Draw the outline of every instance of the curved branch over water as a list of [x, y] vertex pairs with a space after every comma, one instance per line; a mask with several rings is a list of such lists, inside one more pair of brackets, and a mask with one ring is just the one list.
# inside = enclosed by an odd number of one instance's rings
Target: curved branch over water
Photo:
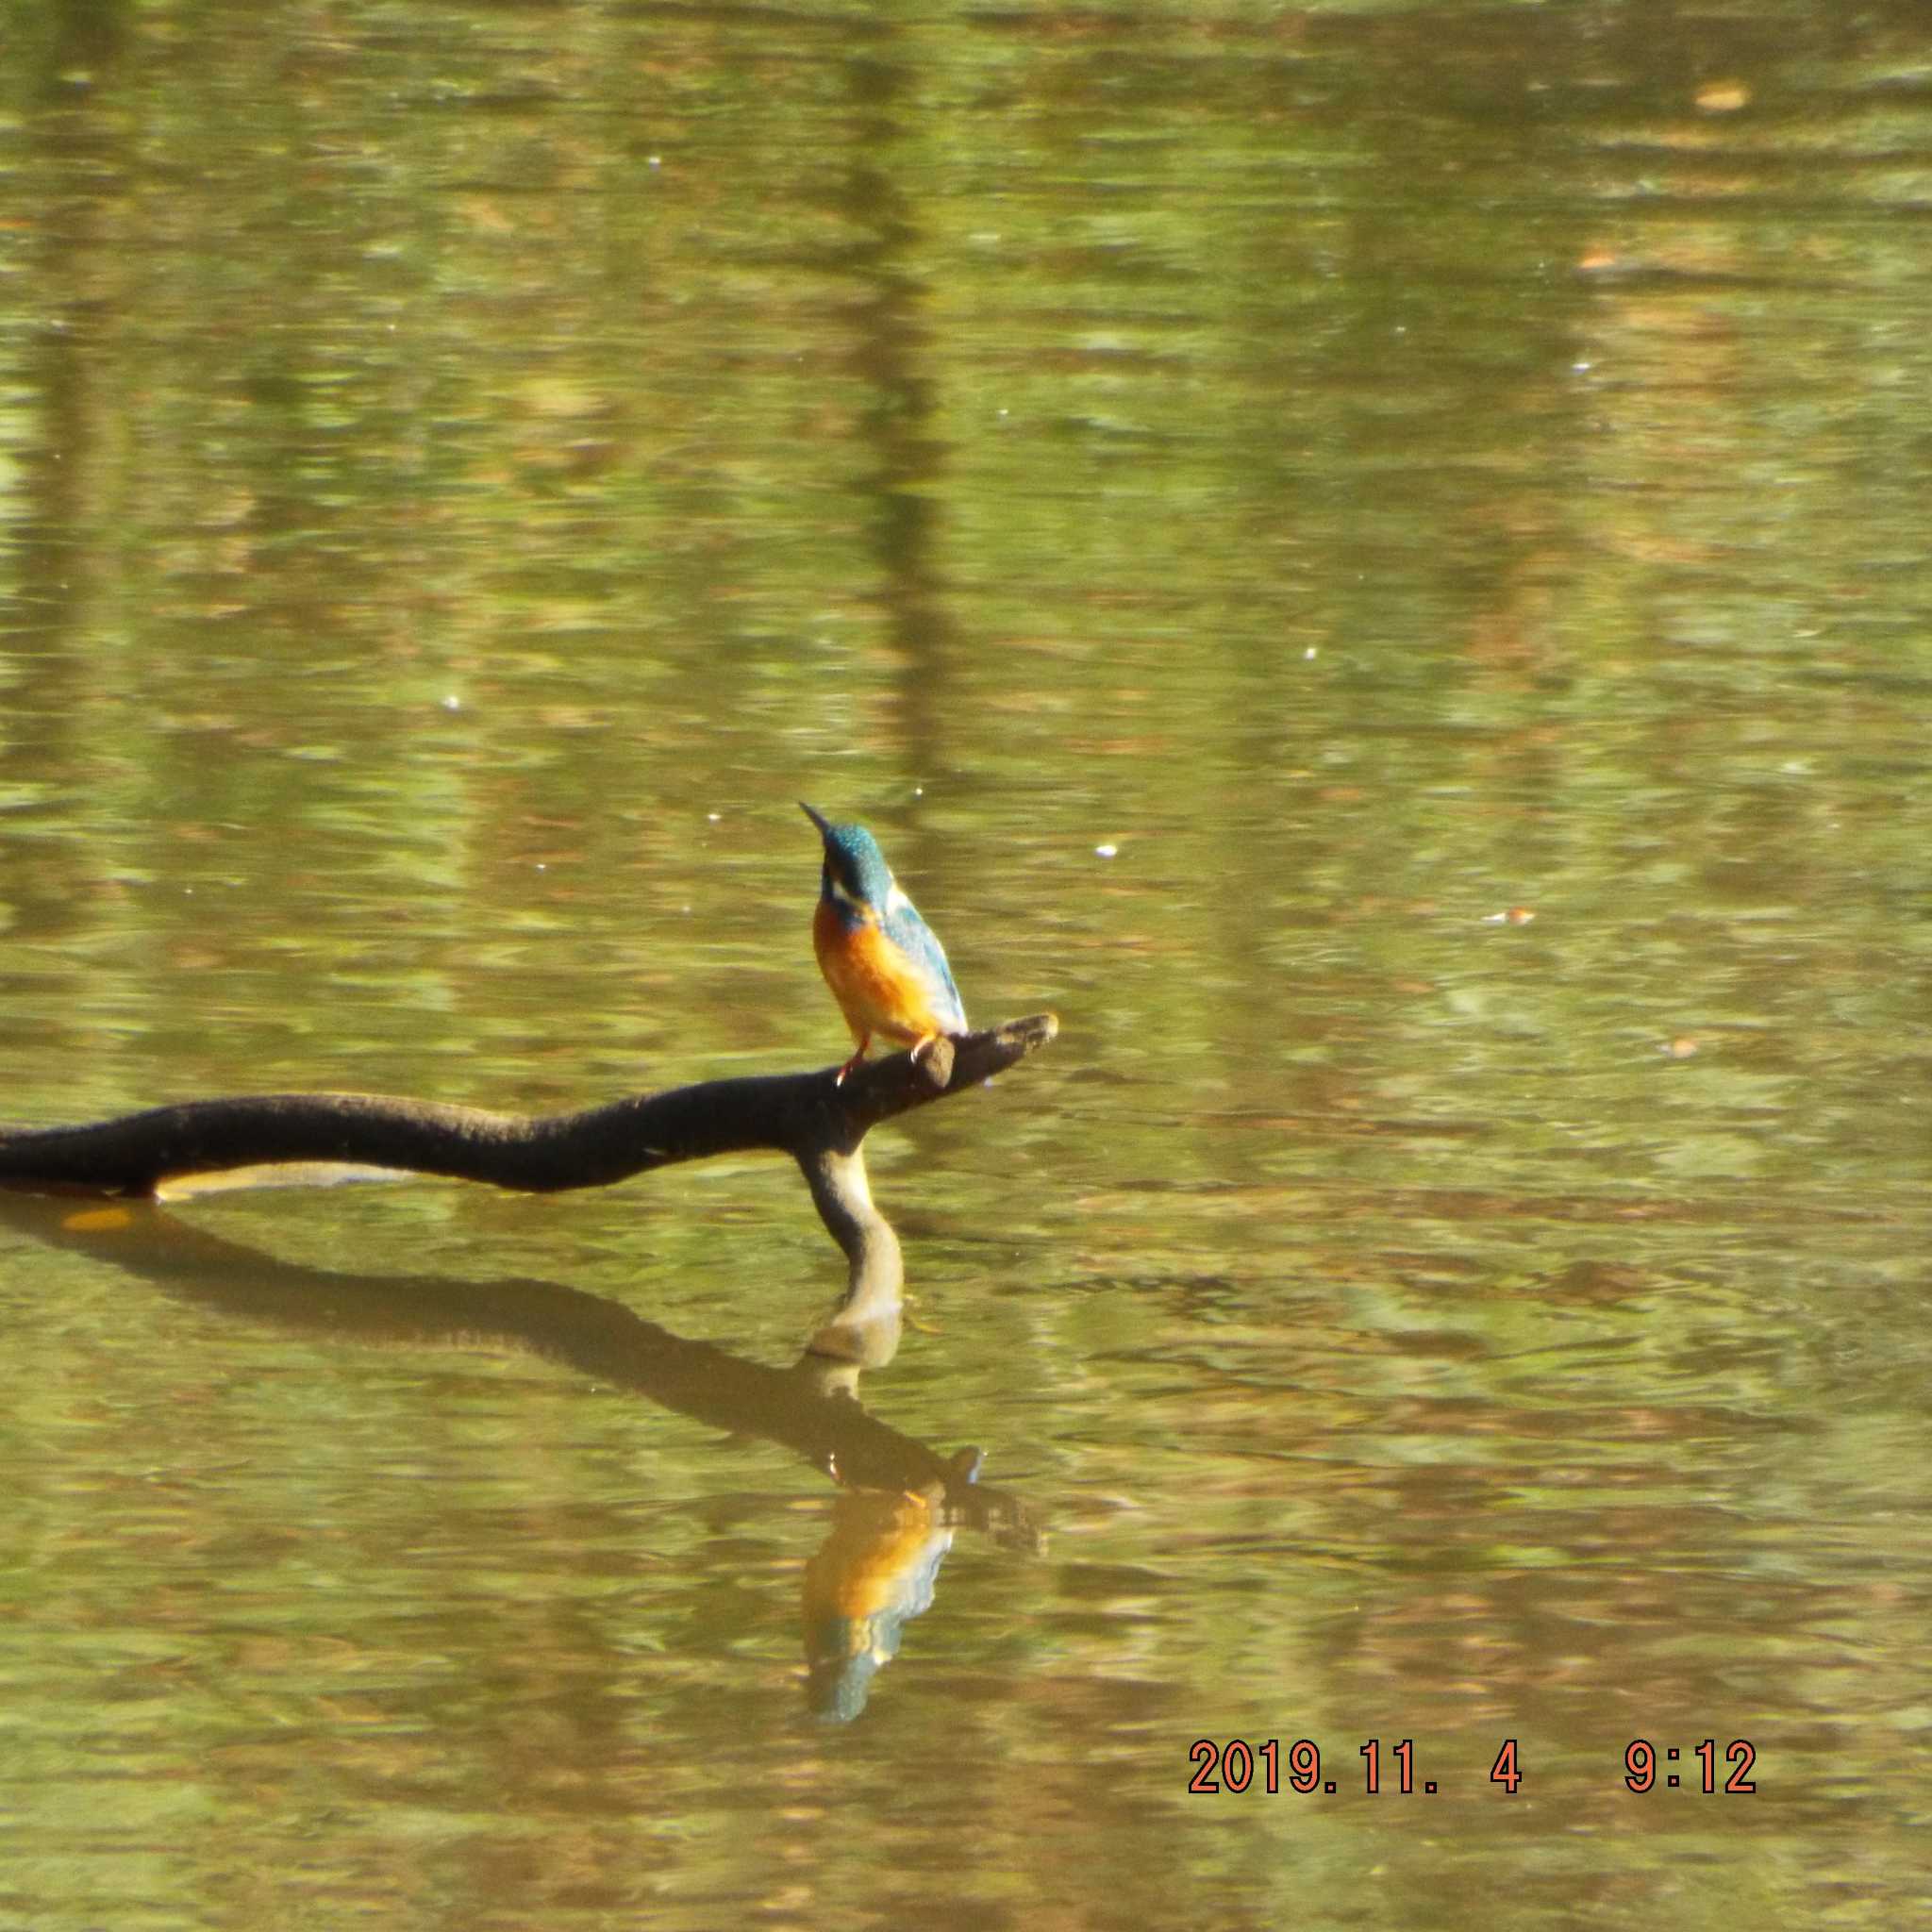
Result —
[[1056, 1037], [1057, 1018], [1043, 1013], [930, 1044], [916, 1059], [905, 1053], [863, 1065], [841, 1083], [832, 1071], [703, 1082], [575, 1112], [545, 1116], [507, 1114], [388, 1096], [322, 1092], [209, 1099], [172, 1105], [90, 1124], [0, 1133], [0, 1188], [150, 1198], [168, 1181], [240, 1168], [317, 1162], [426, 1174], [542, 1192], [606, 1185], [669, 1163], [756, 1149], [787, 1152], [800, 1164], [820, 1214], [851, 1266], [847, 1301], [895, 1302], [903, 1276], [897, 1239], [872, 1201], [860, 1149], [864, 1135], [882, 1121], [975, 1086], [1013, 1065]]

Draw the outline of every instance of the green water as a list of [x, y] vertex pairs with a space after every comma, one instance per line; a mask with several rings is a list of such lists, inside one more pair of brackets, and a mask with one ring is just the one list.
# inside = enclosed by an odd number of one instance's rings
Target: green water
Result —
[[[846, 1045], [808, 942], [818, 844], [795, 800], [868, 821], [946, 945], [975, 1024], [1051, 1008], [1061, 1038], [1003, 1079], [873, 1137], [874, 1189], [906, 1241], [911, 1307], [899, 1354], [843, 1396], [793, 1365], [842, 1277], [793, 1171], [745, 1159], [541, 1200], [426, 1183], [237, 1193], [75, 1223], [75, 1203], [15, 1202], [0, 1220], [0, 1924], [27, 1927], [1390, 1925], [1902, 1924], [1924, 1909], [1927, 1731], [1932, 627], [1932, 33], [1918, 4], [1004, 8], [13, 5], [0, 34], [0, 1116], [47, 1125], [208, 1093], [344, 1087], [540, 1111], [726, 1074], [827, 1065]], [[1281, 1790], [1190, 1794], [1191, 1746], [1279, 1740]], [[1751, 1792], [1701, 1791], [1703, 1741], [1752, 1746]], [[1291, 1790], [1289, 1746], [1307, 1739], [1337, 1792]], [[1635, 1740], [1657, 1749], [1657, 1790], [1624, 1783]]]

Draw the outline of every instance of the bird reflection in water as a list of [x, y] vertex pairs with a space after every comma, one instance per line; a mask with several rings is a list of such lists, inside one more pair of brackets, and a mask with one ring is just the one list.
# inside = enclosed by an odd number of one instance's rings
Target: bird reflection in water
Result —
[[[816, 1716], [847, 1723], [863, 1709], [874, 1674], [896, 1656], [905, 1624], [932, 1607], [939, 1568], [954, 1539], [953, 1519], [946, 1507], [946, 1485], [932, 1482], [920, 1491], [847, 1490], [835, 1504], [832, 1532], [805, 1565], [804, 1609], [809, 1704]], [[966, 1483], [976, 1475], [980, 1452], [970, 1449], [955, 1459]]]

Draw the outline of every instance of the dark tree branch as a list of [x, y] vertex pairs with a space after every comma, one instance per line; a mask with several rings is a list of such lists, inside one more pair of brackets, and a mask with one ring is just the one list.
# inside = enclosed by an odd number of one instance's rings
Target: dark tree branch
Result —
[[830, 1071], [706, 1082], [562, 1115], [527, 1117], [372, 1094], [306, 1093], [211, 1099], [174, 1105], [85, 1125], [0, 1133], [0, 1187], [149, 1198], [169, 1179], [245, 1167], [320, 1161], [435, 1174], [536, 1192], [609, 1184], [652, 1168], [722, 1154], [764, 1149], [790, 1153], [803, 1170], [822, 1217], [852, 1266], [848, 1299], [895, 1300], [902, 1276], [897, 1241], [870, 1198], [860, 1146], [872, 1125], [964, 1090], [1001, 1073], [1053, 1039], [1058, 1022], [1043, 1013], [932, 1044], [916, 1059], [905, 1053], [863, 1065], [841, 1084]]
[[1056, 1018], [1041, 1014], [931, 1046], [917, 1064], [906, 1053], [865, 1064], [840, 1086], [830, 1072], [738, 1078], [692, 1085], [567, 1114], [527, 1117], [387, 1096], [320, 1092], [211, 1099], [176, 1104], [86, 1125], [0, 1132], [0, 1186], [147, 1197], [168, 1179], [227, 1169], [288, 1162], [340, 1162], [449, 1176], [533, 1192], [606, 1185], [669, 1163], [761, 1148], [788, 1152], [804, 1163], [824, 1149], [851, 1152], [878, 1122], [971, 1087], [1014, 1064], [1055, 1036]]

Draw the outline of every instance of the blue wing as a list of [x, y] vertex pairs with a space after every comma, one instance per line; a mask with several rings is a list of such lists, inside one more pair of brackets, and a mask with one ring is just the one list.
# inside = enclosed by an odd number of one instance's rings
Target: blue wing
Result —
[[880, 924], [885, 935], [914, 963], [926, 982], [933, 1014], [948, 1033], [965, 1033], [969, 1026], [943, 947], [902, 891], [894, 887], [889, 895]]

